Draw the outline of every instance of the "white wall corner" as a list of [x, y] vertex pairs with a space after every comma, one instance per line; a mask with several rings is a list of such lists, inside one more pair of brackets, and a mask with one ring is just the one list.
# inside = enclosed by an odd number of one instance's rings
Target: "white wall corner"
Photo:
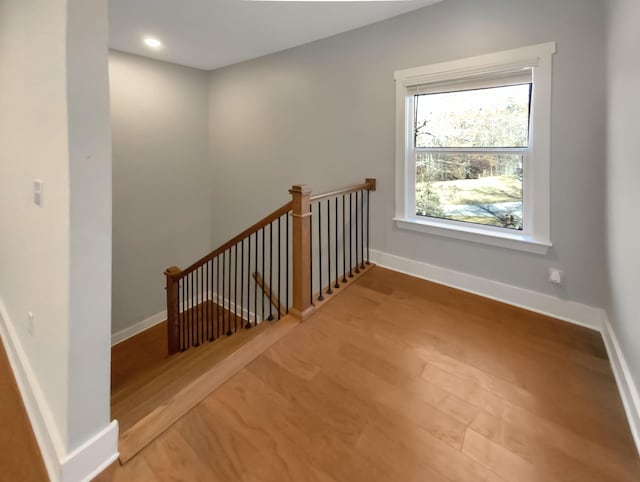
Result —
[[476, 276], [386, 253], [371, 249], [370, 254], [371, 261], [382, 267], [405, 273], [410, 275], [489, 298], [588, 328], [601, 332], [604, 313], [602, 309], [513, 286]]
[[632, 435], [639, 455], [640, 455], [640, 393], [633, 379], [622, 350], [614, 330], [606, 314], [604, 314], [602, 324], [602, 335], [616, 382], [623, 404]]
[[67, 455], [50, 409], [26, 354], [4, 306], [0, 299], [0, 335], [24, 405], [50, 480], [54, 482], [88, 482], [118, 458], [117, 446], [118, 432], [117, 420], [113, 422], [78, 449]]

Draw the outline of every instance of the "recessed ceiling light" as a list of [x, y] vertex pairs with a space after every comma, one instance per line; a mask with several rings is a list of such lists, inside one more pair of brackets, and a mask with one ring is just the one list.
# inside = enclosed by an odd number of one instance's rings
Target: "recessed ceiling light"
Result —
[[160, 49], [162, 46], [162, 42], [156, 38], [152, 37], [145, 37], [143, 40], [145, 45], [153, 49]]

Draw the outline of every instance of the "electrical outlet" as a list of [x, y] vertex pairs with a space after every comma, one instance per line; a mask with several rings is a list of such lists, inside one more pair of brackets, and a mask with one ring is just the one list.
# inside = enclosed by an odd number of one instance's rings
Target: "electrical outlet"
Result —
[[549, 280], [551, 283], [559, 285], [562, 284], [563, 278], [563, 271], [556, 268], [549, 268]]
[[30, 335], [34, 335], [35, 327], [34, 319], [34, 315], [32, 312], [28, 312], [27, 324], [27, 328], [28, 332]]

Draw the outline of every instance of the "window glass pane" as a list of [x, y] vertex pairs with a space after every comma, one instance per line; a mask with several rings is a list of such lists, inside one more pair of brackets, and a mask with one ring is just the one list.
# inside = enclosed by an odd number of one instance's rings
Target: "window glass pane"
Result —
[[508, 147], [528, 147], [528, 137], [530, 94], [530, 83], [517, 85], [453, 92], [415, 95], [415, 147], [437, 148]]
[[437, 153], [419, 152], [416, 156], [416, 215], [522, 230], [522, 190], [523, 156], [519, 154], [480, 154], [458, 153]]

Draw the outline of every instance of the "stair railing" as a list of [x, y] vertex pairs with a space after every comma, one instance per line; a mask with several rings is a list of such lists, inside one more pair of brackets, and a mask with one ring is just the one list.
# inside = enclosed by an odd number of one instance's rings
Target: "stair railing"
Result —
[[352, 186], [333, 192], [312, 196], [310, 209], [314, 217], [310, 231], [311, 271], [310, 275], [311, 283], [310, 297], [312, 301], [322, 302], [360, 273], [369, 265], [370, 203], [369, 193], [376, 190], [376, 179], [366, 179], [365, 183]]
[[[289, 313], [300, 320], [306, 319], [315, 311], [314, 299], [321, 301], [345, 283], [369, 263], [369, 192], [376, 189], [376, 179], [366, 179], [365, 183], [324, 194], [313, 196], [308, 185], [294, 185], [289, 192], [293, 199], [184, 270], [174, 266], [165, 270], [167, 297], [168, 353], [172, 354], [255, 326], [265, 320], [273, 321]], [[313, 213], [317, 213], [317, 222], [312, 222]]]

